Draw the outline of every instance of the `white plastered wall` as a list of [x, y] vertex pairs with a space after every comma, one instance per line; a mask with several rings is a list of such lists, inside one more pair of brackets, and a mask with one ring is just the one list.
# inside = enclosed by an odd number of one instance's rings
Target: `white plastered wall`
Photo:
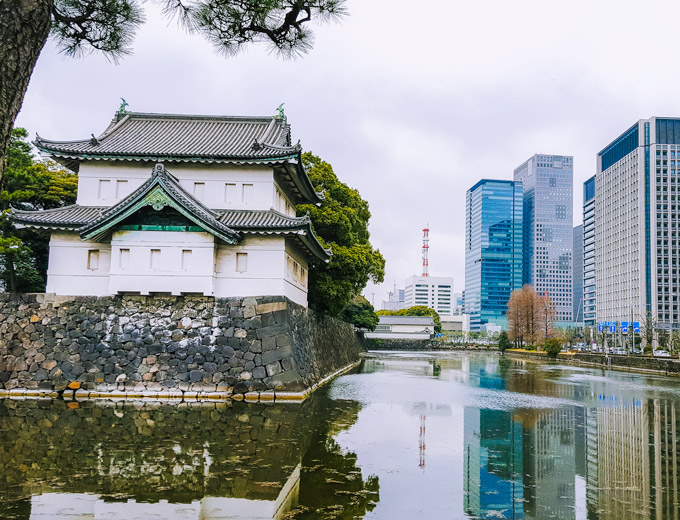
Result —
[[[77, 232], [60, 232], [51, 234], [47, 278], [46, 292], [64, 295], [102, 296], [109, 294], [109, 274], [111, 255], [111, 249], [109, 244], [83, 242]], [[98, 252], [96, 266], [94, 251]]]
[[[300, 305], [307, 306], [307, 289], [292, 283], [287, 279], [287, 259], [289, 255], [285, 237], [276, 236], [262, 237], [258, 236], [246, 237], [240, 244], [233, 246], [221, 244], [217, 246], [215, 264], [215, 296], [224, 297], [237, 297], [275, 295], [284, 295]], [[242, 271], [237, 270], [237, 258], [239, 254], [246, 254], [246, 269]], [[305, 261], [304, 268], [308, 268]]]
[[293, 301], [301, 304], [307, 306], [308, 288], [308, 263], [305, 257], [294, 243], [292, 239], [286, 239], [284, 289], [283, 294]]
[[[276, 196], [273, 167], [264, 166], [166, 164], [168, 171], [177, 178], [184, 189], [212, 209], [235, 209], [268, 210], [275, 206]], [[85, 206], [110, 206], [118, 202], [141, 185], [152, 175], [153, 163], [143, 163], [129, 164], [113, 161], [91, 161], [80, 164], [77, 204]], [[287, 199], [291, 198], [285, 187], [280, 186]]]
[[200, 293], [206, 295], [213, 295], [213, 264], [215, 245], [214, 236], [203, 232], [143, 231], [118, 231], [113, 234], [111, 244], [111, 263], [109, 293], [114, 294], [121, 292], [138, 292], [143, 295], [151, 293], [169, 293], [176, 295], [187, 293]]
[[[85, 295], [104, 296], [121, 292], [186, 294], [197, 293], [219, 297], [236, 297], [282, 295], [303, 306], [307, 306], [307, 261], [291, 240], [280, 236], [247, 237], [239, 245], [216, 244], [213, 235], [197, 232], [146, 231], [118, 231], [113, 234], [111, 244], [83, 242], [76, 232], [53, 233], [51, 237], [47, 292], [62, 295]], [[97, 251], [98, 268], [88, 267], [88, 260], [93, 260], [91, 251]], [[238, 254], [244, 255], [239, 266], [241, 272], [237, 268]], [[298, 262], [297, 277], [293, 263]]]

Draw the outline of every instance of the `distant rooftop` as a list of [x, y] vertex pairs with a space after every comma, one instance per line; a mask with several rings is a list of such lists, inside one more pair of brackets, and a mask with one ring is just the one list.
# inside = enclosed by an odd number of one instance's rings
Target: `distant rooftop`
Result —
[[430, 325], [434, 325], [434, 319], [430, 316], [401, 316], [379, 315], [379, 321], [381, 325], [420, 325], [425, 326]]

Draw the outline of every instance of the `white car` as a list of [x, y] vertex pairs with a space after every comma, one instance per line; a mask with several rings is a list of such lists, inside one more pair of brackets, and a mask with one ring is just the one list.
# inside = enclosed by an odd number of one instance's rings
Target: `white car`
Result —
[[654, 352], [654, 356], [657, 357], [671, 357], [671, 355], [668, 351], [664, 350], [655, 350]]

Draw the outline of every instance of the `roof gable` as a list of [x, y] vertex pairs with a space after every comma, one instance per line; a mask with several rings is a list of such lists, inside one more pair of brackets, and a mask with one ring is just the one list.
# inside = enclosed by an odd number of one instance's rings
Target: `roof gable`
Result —
[[142, 208], [149, 206], [159, 212], [166, 207], [170, 207], [206, 231], [230, 244], [236, 244], [240, 238], [239, 233], [219, 221], [216, 214], [184, 190], [173, 176], [166, 170], [162, 164], [158, 164], [154, 167], [152, 175], [145, 183], [123, 200], [106, 211], [98, 218], [81, 229], [80, 233], [82, 240], [100, 240], [111, 231], [113, 227], [124, 221]]

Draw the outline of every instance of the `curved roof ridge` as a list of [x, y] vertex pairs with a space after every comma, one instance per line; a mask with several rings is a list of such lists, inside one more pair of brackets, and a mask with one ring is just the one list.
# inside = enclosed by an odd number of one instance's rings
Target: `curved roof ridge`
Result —
[[159, 119], [185, 119], [208, 120], [230, 120], [253, 121], [261, 122], [276, 119], [275, 116], [251, 116], [229, 115], [207, 114], [190, 114], [168, 113], [133, 112], [132, 112], [127, 112], [125, 115], [132, 118]]

